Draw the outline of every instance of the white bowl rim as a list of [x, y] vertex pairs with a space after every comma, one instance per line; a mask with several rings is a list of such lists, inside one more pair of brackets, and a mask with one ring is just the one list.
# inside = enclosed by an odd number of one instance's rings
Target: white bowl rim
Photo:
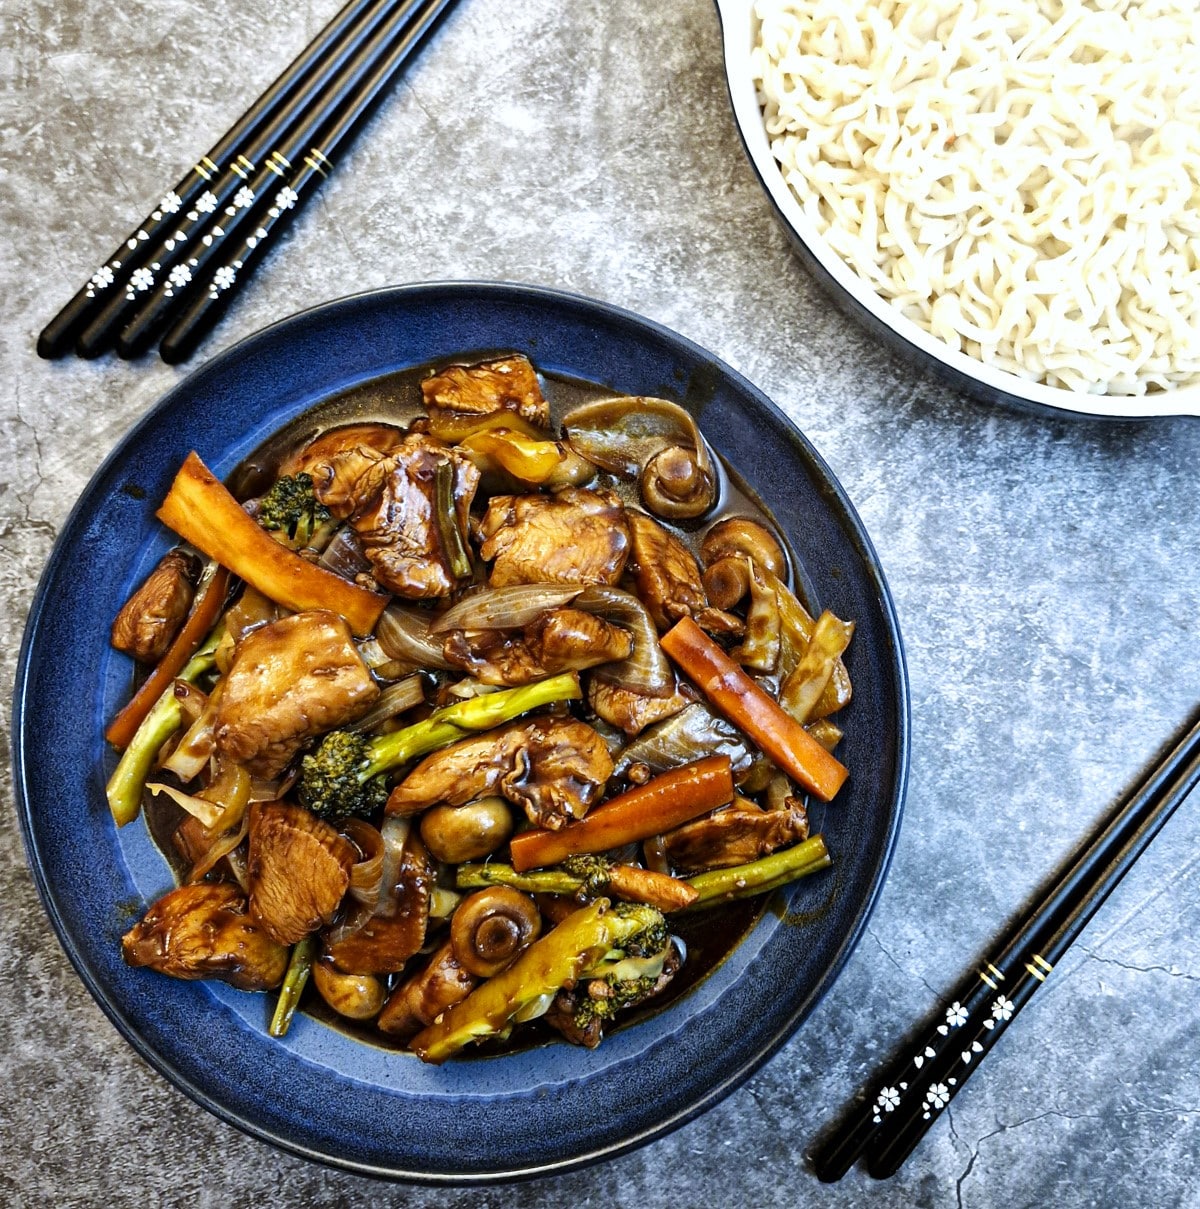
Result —
[[780, 215], [819, 265], [852, 300], [909, 345], [963, 377], [974, 380], [995, 393], [1056, 410], [1106, 418], [1141, 419], [1170, 416], [1200, 416], [1200, 384], [1138, 396], [1120, 396], [1078, 392], [1025, 379], [956, 350], [909, 319], [853, 271], [809, 220], [786, 182], [771, 151], [751, 71], [750, 56], [759, 31], [754, 0], [715, 0], [721, 22], [726, 76], [734, 116], [752, 164]]

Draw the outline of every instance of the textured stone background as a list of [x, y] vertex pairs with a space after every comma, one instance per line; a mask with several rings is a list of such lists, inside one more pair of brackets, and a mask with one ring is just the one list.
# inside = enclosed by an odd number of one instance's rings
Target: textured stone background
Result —
[[[1189, 714], [1200, 692], [1199, 423], [1182, 419], [1113, 425], [992, 411], [913, 374], [835, 313], [792, 258], [744, 159], [723, 91], [718, 22], [710, 0], [643, 3], [465, 0], [201, 356], [295, 310], [361, 288], [433, 278], [498, 278], [564, 287], [638, 310], [712, 349], [772, 396], [815, 441], [863, 515], [891, 580], [907, 642], [915, 733], [907, 814], [889, 881], [865, 937], [835, 986], [790, 1045], [728, 1101], [672, 1136], [600, 1168], [503, 1190], [398, 1189], [304, 1163], [246, 1138], [191, 1104], [136, 1058], [81, 988], [50, 930], [25, 867], [11, 803], [7, 723], [0, 839], [0, 1204], [36, 1204], [674, 1205], [722, 1199], [740, 1205], [1200, 1206], [1200, 913], [1197, 802], [1183, 808], [900, 1176], [881, 1186], [856, 1172], [834, 1188], [816, 1183], [804, 1153], [912, 1024], [929, 1010]], [[0, 406], [0, 695], [10, 700], [19, 636], [40, 571], [69, 507], [113, 443], [180, 375], [156, 360], [41, 363], [33, 353], [36, 332], [155, 200], [333, 13], [335, 0], [193, 4], [176, 0], [0, 1], [0, 354], [5, 391]]]

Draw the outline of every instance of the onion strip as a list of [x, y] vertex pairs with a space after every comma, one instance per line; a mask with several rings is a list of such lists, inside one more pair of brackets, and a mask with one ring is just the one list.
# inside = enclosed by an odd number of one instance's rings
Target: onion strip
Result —
[[565, 586], [558, 584], [516, 584], [492, 589], [485, 589], [464, 598], [429, 625], [429, 634], [439, 634], [457, 630], [502, 630], [522, 628], [551, 609], [562, 607], [576, 599], [584, 590], [581, 585]]

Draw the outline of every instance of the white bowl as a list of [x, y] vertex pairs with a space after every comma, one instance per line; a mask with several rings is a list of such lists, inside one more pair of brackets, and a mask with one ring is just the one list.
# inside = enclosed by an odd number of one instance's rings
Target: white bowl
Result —
[[751, 162], [802, 261], [842, 309], [919, 366], [979, 399], [1030, 408], [1047, 408], [1095, 417], [1137, 419], [1159, 416], [1200, 416], [1200, 385], [1138, 396], [1087, 394], [1032, 381], [986, 364], [953, 348], [906, 317], [858, 276], [830, 246], [805, 214], [784, 179], [778, 163], [772, 155], [752, 76], [750, 57], [759, 31], [753, 0], [715, 0], [722, 26], [726, 76], [735, 119]]

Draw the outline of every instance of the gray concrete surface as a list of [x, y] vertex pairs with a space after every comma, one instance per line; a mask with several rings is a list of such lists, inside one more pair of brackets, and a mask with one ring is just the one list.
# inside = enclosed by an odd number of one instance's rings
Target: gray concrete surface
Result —
[[[1183, 808], [903, 1172], [884, 1185], [855, 1172], [836, 1187], [817, 1184], [804, 1154], [910, 1026], [934, 1005], [1188, 715], [1200, 693], [1199, 423], [1183, 419], [1116, 425], [991, 410], [913, 374], [836, 313], [793, 259], [743, 156], [723, 92], [717, 18], [709, 0], [630, 3], [465, 0], [201, 356], [297, 309], [366, 287], [436, 278], [497, 278], [563, 287], [638, 310], [712, 349], [772, 396], [818, 445], [863, 515], [891, 580], [905, 634], [913, 694], [913, 763], [906, 818], [888, 884], [865, 936], [836, 985], [788, 1047], [726, 1102], [672, 1136], [597, 1169], [495, 1190], [400, 1189], [311, 1165], [248, 1139], [196, 1107], [140, 1062], [86, 995], [57, 944], [26, 871], [12, 807], [6, 708], [0, 831], [0, 1203], [7, 1205], [635, 1205], [1200, 1206], [1200, 801]], [[42, 363], [33, 353], [36, 333], [129, 227], [334, 11], [334, 0], [222, 3], [4, 0], [0, 5], [0, 619], [0, 695], [10, 701], [20, 632], [41, 569], [71, 504], [120, 435], [183, 373], [156, 360]]]

